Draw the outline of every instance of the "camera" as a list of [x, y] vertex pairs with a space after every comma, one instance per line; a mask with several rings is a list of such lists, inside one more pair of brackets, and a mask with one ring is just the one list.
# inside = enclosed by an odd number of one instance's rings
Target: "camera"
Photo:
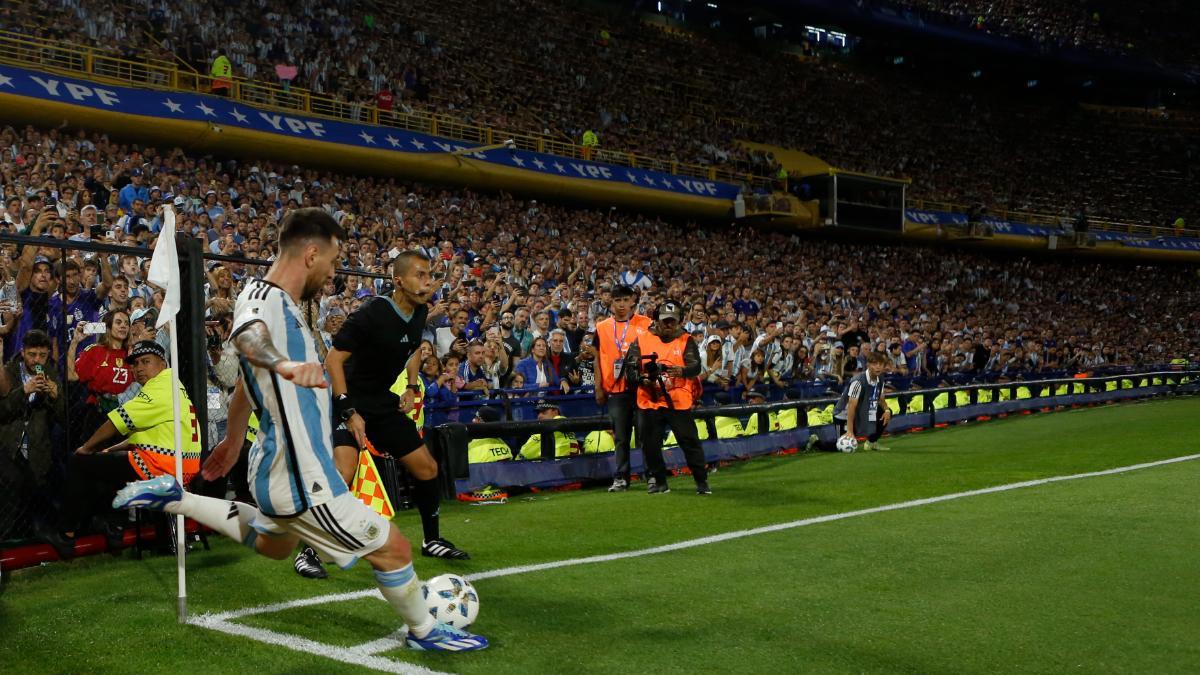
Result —
[[662, 366], [658, 361], [658, 357], [656, 353], [640, 356], [642, 374], [645, 379], [656, 380], [662, 376], [663, 372]]

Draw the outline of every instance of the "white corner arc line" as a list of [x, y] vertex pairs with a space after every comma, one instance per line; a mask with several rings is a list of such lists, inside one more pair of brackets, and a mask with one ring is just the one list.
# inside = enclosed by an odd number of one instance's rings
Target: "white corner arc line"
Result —
[[415, 664], [398, 661], [365, 653], [356, 649], [329, 645], [305, 638], [276, 632], [266, 629], [232, 623], [209, 615], [192, 618], [187, 623], [220, 632], [286, 648], [295, 651], [319, 656], [349, 664], [402, 675], [448, 675]]

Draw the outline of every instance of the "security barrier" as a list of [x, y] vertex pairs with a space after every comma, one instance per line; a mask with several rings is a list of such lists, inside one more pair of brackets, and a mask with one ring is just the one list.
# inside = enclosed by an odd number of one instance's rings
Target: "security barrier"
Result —
[[[487, 485], [539, 487], [591, 480], [608, 480], [613, 475], [614, 461], [611, 451], [556, 459], [553, 437], [557, 431], [580, 435], [612, 429], [609, 417], [595, 414], [584, 417], [539, 421], [496, 422], [471, 424], [447, 423], [427, 430], [427, 441], [441, 465], [446, 494], [468, 492]], [[1200, 393], [1200, 370], [1173, 370], [1094, 377], [979, 384], [893, 392], [885, 400], [894, 414], [887, 431], [897, 433], [998, 415], [1167, 395]], [[695, 408], [688, 415], [707, 426], [707, 439], [701, 441], [708, 462], [747, 458], [804, 446], [811, 433], [827, 444], [836, 440], [831, 416], [836, 397], [761, 404]], [[520, 441], [535, 433], [541, 435], [541, 461], [468, 462], [467, 447], [472, 439], [503, 438], [511, 448], [520, 448]], [[757, 417], [757, 429], [781, 429], [737, 438], [721, 438], [717, 431], [718, 418], [745, 420]], [[663, 448], [668, 468], [685, 467], [682, 452], [676, 448]], [[634, 474], [645, 471], [641, 450], [631, 450], [631, 464]], [[778, 421], [785, 414], [796, 419], [797, 427], [785, 430]]]

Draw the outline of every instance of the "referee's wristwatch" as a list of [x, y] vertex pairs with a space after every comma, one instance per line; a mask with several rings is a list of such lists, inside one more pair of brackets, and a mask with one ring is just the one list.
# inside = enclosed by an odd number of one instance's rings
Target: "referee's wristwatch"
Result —
[[351, 405], [349, 394], [341, 394], [334, 399], [335, 407], [337, 409], [339, 421], [343, 423], [347, 422], [352, 416], [356, 414], [356, 409]]

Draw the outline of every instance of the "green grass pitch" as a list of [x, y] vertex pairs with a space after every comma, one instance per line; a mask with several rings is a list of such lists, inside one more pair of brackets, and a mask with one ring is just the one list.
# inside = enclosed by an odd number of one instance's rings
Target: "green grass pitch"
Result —
[[[477, 654], [431, 655], [386, 648], [374, 654], [398, 671], [413, 666], [456, 673], [767, 672], [1175, 672], [1200, 673], [1200, 505], [1200, 459], [875, 513], [653, 555], [503, 576], [478, 581], [483, 610], [475, 629], [494, 640], [491, 649]], [[891, 452], [769, 457], [713, 473], [711, 498], [694, 495], [689, 477], [675, 478], [671, 495], [647, 496], [640, 488], [619, 496], [596, 490], [536, 495], [499, 506], [444, 505], [443, 530], [475, 557], [467, 563], [416, 560], [422, 578], [448, 571], [469, 575], [494, 569], [642, 549], [699, 537], [1029, 480], [1097, 471], [1200, 453], [1200, 398], [1182, 398], [1014, 418], [890, 438]], [[362, 666], [175, 622], [175, 559], [151, 556], [142, 561], [97, 557], [16, 572], [0, 597], [0, 672], [365, 673]], [[299, 578], [288, 563], [258, 558], [231, 542], [214, 540], [213, 550], [189, 556], [190, 610], [197, 615], [374, 587], [365, 563], [320, 582]], [[234, 623], [322, 643], [337, 651], [381, 639], [397, 630], [399, 622], [386, 604], [373, 597], [246, 616]], [[409, 536], [420, 536], [416, 513], [404, 513], [395, 521]]]

